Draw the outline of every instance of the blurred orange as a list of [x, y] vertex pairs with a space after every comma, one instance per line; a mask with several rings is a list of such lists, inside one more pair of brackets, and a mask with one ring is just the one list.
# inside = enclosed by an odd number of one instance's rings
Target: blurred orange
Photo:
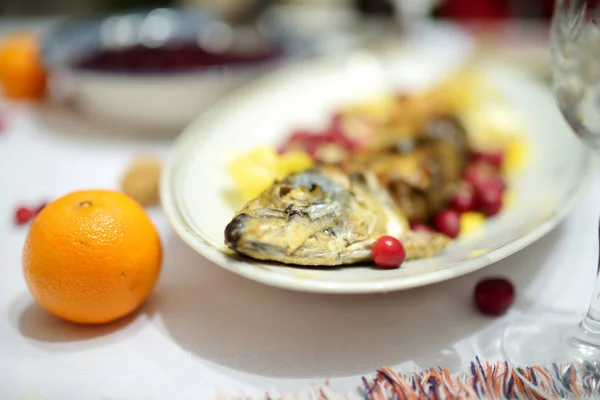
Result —
[[26, 32], [8, 34], [0, 43], [0, 84], [2, 85], [4, 97], [8, 99], [41, 99], [45, 96], [46, 90], [46, 72], [44, 68], [40, 57], [39, 40], [38, 36], [32, 33]]

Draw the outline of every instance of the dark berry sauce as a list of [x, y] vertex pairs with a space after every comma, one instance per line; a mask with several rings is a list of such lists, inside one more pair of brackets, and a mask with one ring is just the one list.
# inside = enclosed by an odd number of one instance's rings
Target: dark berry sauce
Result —
[[138, 45], [120, 49], [104, 49], [88, 54], [75, 62], [73, 66], [78, 69], [87, 70], [111, 72], [144, 73], [169, 72], [183, 72], [201, 68], [247, 65], [258, 64], [277, 60], [281, 55], [281, 50], [277, 48], [255, 51], [251, 53], [236, 53], [232, 52], [214, 53], [206, 50], [194, 43], [179, 43], [177, 44], [170, 44], [154, 48]]

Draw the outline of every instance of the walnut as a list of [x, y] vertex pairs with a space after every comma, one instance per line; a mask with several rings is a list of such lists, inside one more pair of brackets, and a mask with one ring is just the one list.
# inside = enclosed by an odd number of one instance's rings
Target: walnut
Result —
[[151, 206], [159, 203], [159, 186], [161, 167], [159, 161], [154, 158], [147, 156], [135, 158], [125, 172], [121, 180], [121, 190], [145, 207]]

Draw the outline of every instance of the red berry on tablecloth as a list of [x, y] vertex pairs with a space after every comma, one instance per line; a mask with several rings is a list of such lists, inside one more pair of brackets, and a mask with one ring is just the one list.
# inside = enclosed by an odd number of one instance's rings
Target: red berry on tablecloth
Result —
[[36, 213], [36, 211], [31, 209], [27, 207], [18, 207], [15, 212], [14, 217], [14, 221], [16, 225], [23, 225], [28, 223], [35, 217]]
[[7, 116], [5, 112], [0, 112], [0, 135], [4, 134], [7, 130], [8, 123], [7, 120]]
[[511, 282], [503, 278], [488, 278], [483, 280], [482, 280], [476, 285], [474, 293], [474, 302], [479, 311], [487, 315], [503, 315], [513, 303], [515, 298], [515, 289]]

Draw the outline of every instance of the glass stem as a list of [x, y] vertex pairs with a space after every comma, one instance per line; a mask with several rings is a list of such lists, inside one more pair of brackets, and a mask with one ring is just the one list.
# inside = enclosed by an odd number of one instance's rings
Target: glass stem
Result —
[[585, 317], [579, 325], [580, 331], [578, 337], [589, 343], [596, 345], [600, 345], [600, 225], [599, 228], [599, 248], [597, 272], [596, 280], [591, 304]]

